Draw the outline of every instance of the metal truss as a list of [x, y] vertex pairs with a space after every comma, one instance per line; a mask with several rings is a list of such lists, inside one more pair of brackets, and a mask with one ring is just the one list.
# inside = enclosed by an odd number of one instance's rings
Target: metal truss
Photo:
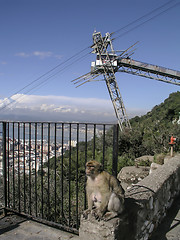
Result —
[[139, 76], [160, 81], [167, 83], [173, 84], [175, 85], [179, 85], [180, 87], [180, 80], [179, 80], [175, 78], [171, 78], [167, 76], [163, 76], [158, 74], [154, 74], [147, 71], [148, 72], [143, 71], [139, 69], [134, 69], [130, 67], [126, 67], [122, 66], [118, 71], [119, 72], [123, 72]]
[[[134, 52], [133, 48], [137, 43], [134, 44], [124, 51], [114, 51], [112, 43], [111, 34], [108, 33], [107, 32], [103, 38], [100, 32], [93, 32], [93, 45], [91, 46], [93, 49], [92, 53], [97, 54], [96, 62], [91, 62], [95, 65], [91, 65], [91, 72], [84, 75], [73, 80], [74, 84], [77, 84], [77, 88], [78, 87], [88, 82], [95, 81], [96, 78], [103, 75], [113, 105], [121, 132], [125, 128], [131, 129], [130, 123], [127, 116], [125, 107], [120, 92], [115, 75], [116, 72], [125, 72], [131, 74], [156, 80], [180, 86], [180, 71], [178, 71], [138, 61], [131, 59], [130, 57]], [[120, 54], [116, 53], [120, 52]]]
[[168, 68], [161, 67], [156, 65], [145, 63], [131, 59], [127, 58], [120, 58], [118, 61], [118, 68], [119, 66], [118, 72], [124, 72], [148, 78], [153, 79], [164, 82], [176, 85], [180, 85], [180, 71], [173, 70]]
[[113, 67], [107, 49], [110, 44], [111, 51], [113, 52], [112, 43], [110, 37], [111, 36], [107, 33], [104, 39], [102, 36], [100, 32], [93, 34], [93, 39], [94, 43], [93, 47], [96, 53], [100, 54], [99, 55], [100, 60], [102, 61], [102, 54], [105, 53], [107, 62], [106, 64], [103, 64], [104, 75], [104, 79], [106, 83], [115, 112], [118, 122], [121, 131], [122, 131], [124, 127], [129, 128], [131, 128], [129, 120], [127, 116], [123, 101], [119, 89], [116, 79]]

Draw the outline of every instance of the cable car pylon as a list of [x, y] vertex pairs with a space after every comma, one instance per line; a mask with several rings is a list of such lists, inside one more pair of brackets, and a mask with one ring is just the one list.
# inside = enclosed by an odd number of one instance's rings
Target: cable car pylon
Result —
[[133, 60], [129, 57], [135, 52], [133, 48], [137, 43], [134, 44], [124, 51], [116, 51], [114, 50], [110, 33], [106, 33], [103, 38], [101, 33], [95, 31], [93, 34], [93, 45], [90, 47], [93, 48], [92, 53], [96, 54], [96, 61], [91, 62], [91, 71], [84, 75], [73, 80], [74, 84], [77, 84], [77, 88], [78, 87], [88, 82], [92, 81], [99, 76], [103, 76], [113, 105], [118, 122], [120, 130], [122, 131], [125, 129], [131, 129], [131, 127], [126, 111], [120, 91], [118, 85], [115, 75], [116, 72], [124, 72], [160, 81], [173, 84], [180, 86], [180, 71], [178, 71], [162, 67]]

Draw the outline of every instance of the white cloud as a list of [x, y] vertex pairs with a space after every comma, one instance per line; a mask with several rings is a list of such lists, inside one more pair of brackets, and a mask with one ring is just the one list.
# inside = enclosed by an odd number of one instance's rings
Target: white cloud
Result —
[[61, 55], [55, 55], [55, 58], [60, 59], [64, 56]]
[[22, 52], [18, 52], [20, 53], [16, 53], [15, 56], [24, 57], [29, 57], [30, 55], [26, 53]]
[[62, 57], [62, 55], [58, 55], [53, 53], [54, 52], [48, 51], [35, 51], [31, 53], [20, 52], [15, 54], [15, 56], [26, 58], [29, 57], [37, 57], [41, 59], [43, 59], [51, 57], [59, 59], [63, 58]]
[[10, 103], [10, 100], [7, 98], [3, 98], [5, 99], [0, 99], [0, 108], [3, 108]]
[[43, 104], [40, 106], [40, 110], [45, 112], [50, 111], [54, 109], [54, 104], [49, 105], [45, 104]]
[[[16, 116], [16, 119], [20, 120], [37, 121], [35, 120], [42, 121], [77, 121], [84, 122], [82, 121], [93, 122], [99, 121], [102, 122], [112, 122], [116, 121], [114, 110], [112, 104], [110, 100], [93, 98], [79, 98], [63, 96], [47, 96], [29, 95], [17, 94], [11, 97], [13, 104], [8, 106], [5, 111], [2, 111], [3, 114], [8, 114], [12, 116]], [[0, 107], [1, 107], [10, 102], [7, 98], [3, 100], [0, 100]], [[137, 110], [135, 111], [131, 110], [129, 116], [131, 117], [137, 115], [141, 112]]]
[[31, 95], [17, 94], [10, 97], [17, 102], [18, 106], [32, 106], [30, 107], [37, 106], [35, 107], [40, 106], [46, 104], [46, 105], [51, 107], [52, 108], [59, 108], [66, 107], [74, 108], [74, 112], [80, 108], [87, 109], [110, 109], [112, 105], [111, 104], [110, 100], [93, 98], [80, 98], [63, 96], [59, 96], [49, 95], [47, 96]]
[[49, 57], [50, 57], [54, 54], [51, 52], [46, 52], [34, 51], [36, 52], [32, 52], [34, 53], [31, 55], [36, 56], [42, 59]]

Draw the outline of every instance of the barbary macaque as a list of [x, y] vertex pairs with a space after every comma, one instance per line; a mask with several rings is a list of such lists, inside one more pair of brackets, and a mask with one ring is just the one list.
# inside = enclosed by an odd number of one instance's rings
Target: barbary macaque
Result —
[[97, 219], [100, 220], [104, 220], [106, 221], [111, 219], [117, 216], [123, 212], [124, 208], [124, 190], [121, 186], [119, 181], [113, 176], [111, 175], [107, 172], [102, 170], [102, 165], [98, 162], [94, 160], [92, 160], [86, 163], [86, 174], [87, 178], [86, 189], [88, 204], [88, 209], [84, 211], [83, 216], [85, 218], [87, 218], [90, 213]]

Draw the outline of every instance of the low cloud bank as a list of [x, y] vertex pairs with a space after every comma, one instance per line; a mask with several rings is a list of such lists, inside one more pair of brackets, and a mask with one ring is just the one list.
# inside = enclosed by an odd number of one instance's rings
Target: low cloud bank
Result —
[[[112, 104], [110, 100], [93, 98], [79, 98], [63, 96], [44, 96], [32, 95], [16, 94], [9, 99], [5, 98], [0, 100], [0, 120], [25, 121], [66, 121], [73, 122], [71, 121], [86, 122], [117, 122]], [[147, 111], [132, 109], [128, 109], [127, 111], [129, 118], [138, 115], [142, 115]]]

